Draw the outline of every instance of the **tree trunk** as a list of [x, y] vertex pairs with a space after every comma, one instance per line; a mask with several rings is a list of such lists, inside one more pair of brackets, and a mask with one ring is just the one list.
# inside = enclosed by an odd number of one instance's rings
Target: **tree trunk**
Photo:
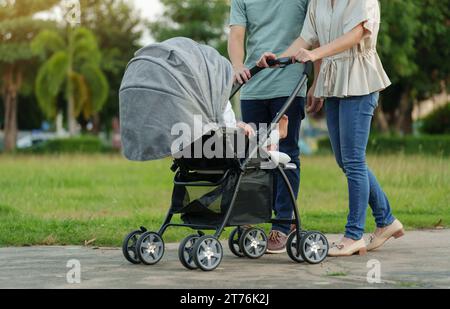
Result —
[[379, 107], [376, 109], [375, 114], [375, 123], [378, 130], [382, 133], [388, 133], [389, 131], [389, 125], [383, 110], [382, 107], [382, 102], [380, 98]]
[[68, 111], [67, 109], [68, 117], [68, 127], [70, 136], [75, 136], [77, 132], [77, 122], [75, 116], [75, 106], [73, 95], [71, 92], [68, 97]]
[[67, 91], [66, 95], [67, 101], [67, 118], [69, 134], [72, 138], [77, 132], [77, 122], [75, 116], [75, 106], [74, 89], [72, 84], [71, 77], [73, 74], [73, 67], [74, 39], [72, 33], [72, 29], [70, 25], [68, 25], [67, 30], [69, 41], [68, 49], [69, 51], [69, 62], [67, 74]]
[[94, 135], [98, 135], [100, 132], [101, 128], [100, 117], [99, 113], [95, 113], [93, 117], [92, 118], [93, 127], [92, 132]]
[[412, 117], [413, 107], [410, 90], [406, 89], [403, 93], [401, 97], [399, 109], [399, 115], [398, 120], [396, 126], [397, 132], [404, 134], [413, 134], [413, 121]]
[[5, 152], [10, 152], [15, 150], [16, 146], [17, 136], [18, 132], [17, 125], [17, 93], [13, 90], [8, 90], [4, 97], [5, 110], [4, 121], [4, 148]]
[[10, 152], [16, 150], [16, 145], [18, 132], [17, 121], [17, 109], [18, 99], [17, 101], [18, 92], [21, 86], [22, 82], [22, 73], [18, 70], [16, 71], [14, 66], [10, 65], [5, 71], [3, 78], [4, 85], [3, 86], [2, 91], [5, 108], [4, 123], [4, 148], [5, 152]]

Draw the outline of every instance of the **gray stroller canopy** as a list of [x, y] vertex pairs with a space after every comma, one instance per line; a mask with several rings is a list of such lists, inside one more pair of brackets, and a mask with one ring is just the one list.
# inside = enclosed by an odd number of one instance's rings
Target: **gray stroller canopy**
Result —
[[[122, 83], [119, 96], [120, 100], [121, 135], [124, 154], [129, 160], [142, 161], [161, 159], [172, 155], [172, 146], [175, 140], [179, 139], [180, 135], [172, 135], [172, 129], [175, 124], [183, 123], [191, 128], [189, 139], [193, 142], [200, 138], [209, 131], [206, 126], [215, 127], [223, 122], [223, 113], [232, 88], [232, 68], [230, 62], [211, 47], [199, 44], [187, 38], [174, 38], [164, 42], [147, 46], [138, 51], [127, 67]], [[194, 130], [194, 118], [199, 119], [200, 115], [202, 122], [201, 130]]]

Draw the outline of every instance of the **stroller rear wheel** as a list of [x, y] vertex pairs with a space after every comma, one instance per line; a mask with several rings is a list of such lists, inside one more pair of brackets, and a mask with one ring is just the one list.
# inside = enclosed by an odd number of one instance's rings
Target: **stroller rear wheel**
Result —
[[222, 246], [219, 240], [212, 236], [201, 236], [196, 242], [193, 249], [193, 255], [194, 261], [197, 267], [204, 271], [211, 271], [217, 268], [221, 262], [223, 257], [223, 251]]
[[164, 254], [165, 248], [164, 242], [160, 235], [156, 233], [152, 232], [144, 232], [139, 239], [136, 246], [137, 250], [136, 249], [140, 261], [146, 265], [153, 265], [158, 263], [162, 258]]
[[322, 233], [313, 231], [312, 232], [308, 232], [304, 235], [300, 241], [300, 252], [303, 259], [310, 264], [318, 264], [325, 260], [328, 254], [329, 246], [327, 238]]
[[245, 231], [240, 238], [240, 248], [243, 253], [249, 258], [253, 259], [257, 259], [261, 257], [266, 253], [268, 246], [268, 240], [267, 236], [263, 230], [258, 228], [250, 228]]
[[196, 241], [201, 237], [198, 235], [191, 235], [187, 237], [180, 243], [180, 244], [178, 252], [179, 259], [182, 265], [188, 269], [191, 270], [197, 269], [197, 265], [195, 263], [193, 256], [193, 249], [195, 245]]
[[240, 257], [244, 257], [245, 255], [240, 248], [240, 240], [243, 231], [241, 227], [236, 227], [230, 234], [228, 241], [228, 245], [230, 250], [235, 256]]
[[[303, 263], [305, 261], [304, 260], [300, 252], [300, 241], [298, 241], [297, 232], [295, 231], [289, 235], [286, 245], [286, 248], [288, 256], [295, 262], [299, 263]], [[300, 239], [302, 239], [305, 233], [306, 232], [300, 232]]]
[[123, 254], [127, 261], [128, 261], [133, 264], [140, 264], [141, 262], [137, 254], [137, 252], [136, 248], [137, 242], [143, 232], [141, 230], [137, 230], [132, 232], [126, 236], [123, 242], [122, 249]]

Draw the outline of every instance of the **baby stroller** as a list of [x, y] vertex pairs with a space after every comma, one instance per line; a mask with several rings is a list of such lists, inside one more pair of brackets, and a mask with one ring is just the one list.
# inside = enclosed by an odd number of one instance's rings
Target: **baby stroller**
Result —
[[[228, 243], [229, 248], [234, 255], [254, 259], [260, 258], [266, 253], [268, 242], [267, 233], [253, 225], [268, 223], [286, 223], [295, 225], [296, 229], [289, 235], [286, 248], [289, 256], [294, 262], [320, 263], [327, 257], [329, 245], [326, 237], [320, 232], [302, 230], [295, 196], [285, 173], [286, 169], [296, 169], [296, 165], [291, 163], [280, 164], [269, 158], [254, 155], [264, 149], [265, 143], [271, 132], [270, 127], [255, 147], [250, 147], [247, 139], [243, 151], [235, 146], [239, 137], [237, 130], [225, 129], [215, 124], [220, 123], [225, 103], [238, 92], [240, 86], [232, 84], [232, 65], [216, 51], [210, 47], [198, 44], [186, 38], [175, 38], [159, 44], [154, 44], [140, 50], [129, 64], [125, 73], [120, 92], [121, 131], [124, 154], [130, 160], [143, 161], [175, 157], [172, 168], [175, 175], [171, 206], [159, 231], [153, 232], [143, 227], [128, 234], [123, 243], [123, 254], [128, 261], [135, 264], [155, 265], [162, 259], [165, 251], [163, 237], [168, 227], [188, 227], [198, 232], [186, 237], [179, 246], [178, 255], [183, 266], [190, 270], [197, 269], [212, 271], [218, 267], [223, 257], [223, 248], [219, 240], [225, 228], [233, 227]], [[272, 208], [274, 200], [273, 181], [275, 173], [279, 173], [289, 190], [294, 212], [293, 218], [272, 219]], [[174, 125], [180, 122], [187, 124], [191, 128], [196, 125], [193, 115], [202, 115], [203, 129], [191, 132], [189, 138], [193, 142], [186, 146], [176, 148], [182, 155], [174, 151], [173, 144], [176, 137], [171, 134]], [[226, 156], [209, 158], [195, 156], [195, 149], [209, 143], [212, 139], [227, 152]], [[273, 123], [277, 124], [288, 109], [303, 86], [307, 81], [312, 65], [308, 64], [302, 78]], [[281, 68], [291, 64], [291, 59], [277, 59], [270, 64]], [[264, 69], [255, 67], [251, 69], [252, 77]], [[176, 214], [181, 215], [182, 223], [172, 223]], [[216, 232], [211, 235], [203, 233], [207, 230]]]

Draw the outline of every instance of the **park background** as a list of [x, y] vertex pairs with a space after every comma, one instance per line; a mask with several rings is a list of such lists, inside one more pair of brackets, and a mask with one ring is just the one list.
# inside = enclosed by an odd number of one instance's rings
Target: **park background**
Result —
[[[226, 57], [227, 29], [230, 0], [172, 0], [66, 0], [0, 0], [0, 246], [15, 245], [59, 244], [118, 245], [126, 233], [142, 224], [153, 230], [159, 227], [170, 204], [173, 175], [169, 169], [171, 162], [167, 160], [143, 163], [128, 162], [121, 156], [118, 111], [118, 91], [125, 67], [135, 51], [146, 44], [177, 36], [184, 36], [215, 47]], [[450, 0], [381, 0], [382, 20], [378, 51], [393, 85], [382, 93], [373, 124], [373, 130], [369, 145], [369, 164], [377, 175], [391, 201], [396, 216], [410, 229], [448, 227], [450, 220], [450, 107], [449, 100]], [[322, 114], [308, 119], [302, 134], [302, 179], [299, 203], [305, 228], [331, 232], [342, 232], [347, 214], [347, 191], [345, 178], [333, 160]], [[169, 230], [166, 241], [179, 240], [188, 231]], [[368, 210], [367, 232], [374, 227]]]

